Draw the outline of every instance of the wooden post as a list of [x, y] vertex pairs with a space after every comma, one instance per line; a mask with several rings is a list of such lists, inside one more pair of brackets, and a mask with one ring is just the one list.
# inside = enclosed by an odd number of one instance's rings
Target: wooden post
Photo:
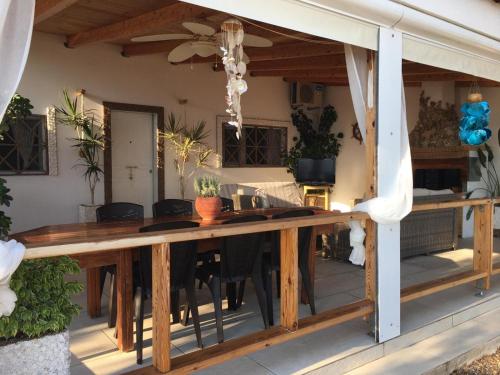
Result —
[[153, 365], [157, 371], [164, 373], [169, 371], [171, 367], [170, 350], [170, 255], [170, 245], [167, 243], [161, 244], [153, 245], [152, 256], [152, 299], [153, 309], [152, 307], [153, 351], [152, 355]]
[[291, 331], [295, 331], [298, 326], [298, 228], [282, 229], [280, 235], [280, 254], [281, 292], [281, 326]]
[[100, 271], [99, 267], [86, 268], [87, 286], [87, 312], [90, 318], [95, 318], [101, 316], [101, 304], [100, 281]]
[[117, 309], [116, 307], [117, 318], [116, 322], [118, 335], [118, 348], [123, 351], [131, 351], [134, 349], [133, 334], [133, 297], [132, 256], [132, 249], [124, 249], [119, 252], [117, 265], [116, 268], [116, 293]]
[[490, 277], [492, 270], [493, 233], [493, 203], [477, 206], [474, 207], [474, 243], [473, 266], [474, 271], [481, 271], [489, 273], [483, 280], [482, 288], [486, 290], [490, 288]]
[[[377, 179], [376, 146], [375, 110], [372, 105], [367, 110], [365, 122], [366, 133], [365, 137], [365, 150], [367, 178], [366, 198], [370, 199], [376, 196]], [[365, 220], [365, 230], [366, 234], [365, 241], [365, 298], [375, 303], [376, 293], [376, 223], [371, 220]], [[373, 78], [374, 62], [374, 51], [367, 51], [368, 68]], [[372, 93], [374, 98], [376, 93]], [[366, 319], [370, 318], [367, 315]]]

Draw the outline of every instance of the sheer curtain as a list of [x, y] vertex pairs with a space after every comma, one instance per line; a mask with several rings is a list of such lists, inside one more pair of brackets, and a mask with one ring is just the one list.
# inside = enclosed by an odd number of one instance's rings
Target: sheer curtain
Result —
[[[389, 224], [398, 222], [411, 212], [413, 200], [413, 177], [408, 132], [407, 127], [404, 85], [401, 89], [402, 100], [401, 119], [400, 156], [400, 169], [390, 171], [392, 184], [389, 195], [378, 196], [356, 205], [353, 210], [368, 213], [372, 220], [380, 224]], [[366, 133], [366, 113], [373, 105], [373, 74], [368, 68], [366, 49], [345, 44], [345, 53], [349, 84], [357, 121], [364, 141]], [[363, 265], [365, 258], [363, 242], [364, 236], [359, 222], [351, 222], [351, 245], [353, 249], [350, 257], [351, 263]]]
[[33, 24], [35, 0], [0, 0], [0, 75], [1, 79], [0, 84], [0, 119], [2, 119], [8, 104], [11, 98], [14, 94], [20, 81], [28, 55], [32, 32]]
[[[28, 55], [33, 25], [35, 0], [0, 0], [0, 7], [0, 120], [2, 119], [9, 102], [16, 90], [22, 75]], [[19, 265], [24, 255], [25, 249], [21, 243], [12, 240], [8, 242], [0, 241], [0, 316], [9, 316], [14, 309], [17, 298], [15, 294], [9, 287], [10, 278]]]

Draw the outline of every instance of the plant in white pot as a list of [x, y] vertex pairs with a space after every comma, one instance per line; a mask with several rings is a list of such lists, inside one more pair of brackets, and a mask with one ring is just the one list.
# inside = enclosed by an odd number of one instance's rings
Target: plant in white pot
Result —
[[64, 280], [64, 275], [80, 272], [77, 262], [68, 257], [58, 257], [23, 261], [14, 273], [10, 283], [10, 288], [17, 297], [14, 310], [7, 316], [0, 312], [0, 360], [2, 373], [17, 374], [69, 374], [70, 364], [69, 336], [68, 327], [73, 317], [79, 313], [80, 307], [71, 301], [71, 296], [82, 291], [83, 287], [79, 282], [69, 282]]
[[202, 176], [196, 178], [194, 184], [194, 188], [196, 196], [195, 205], [196, 210], [204, 221], [212, 221], [221, 213], [222, 203], [219, 196], [220, 192], [220, 182], [215, 176]]
[[[500, 197], [500, 181], [493, 161], [494, 157], [493, 151], [489, 145], [486, 142], [485, 144], [477, 148], [478, 159], [482, 168], [481, 173], [481, 181], [483, 182], [483, 186], [473, 189], [465, 194], [465, 198], [469, 200], [473, 195], [490, 198]], [[500, 229], [500, 207], [495, 205], [494, 214], [494, 229]], [[473, 211], [473, 207], [470, 206], [466, 214], [466, 219], [469, 220]]]
[[95, 214], [96, 208], [100, 206], [95, 204], [95, 189], [103, 174], [100, 164], [100, 159], [104, 146], [103, 124], [95, 118], [93, 111], [83, 109], [83, 99], [79, 109], [78, 95], [72, 100], [66, 90], [63, 93], [64, 101], [63, 106], [56, 108], [56, 112], [61, 123], [68, 126], [73, 127], [76, 133], [76, 137], [70, 139], [73, 143], [73, 147], [77, 149], [79, 158], [78, 162], [75, 166], [83, 169], [83, 175], [88, 185], [90, 193], [90, 204], [80, 204], [79, 209], [79, 216], [80, 222], [94, 222], [96, 218]]

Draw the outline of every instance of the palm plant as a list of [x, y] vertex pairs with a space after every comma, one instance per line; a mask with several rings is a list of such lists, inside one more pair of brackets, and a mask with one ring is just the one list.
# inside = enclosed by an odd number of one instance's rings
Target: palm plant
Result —
[[[490, 198], [494, 198], [500, 196], [500, 182], [494, 163], [493, 164], [494, 155], [490, 146], [486, 142], [482, 148], [478, 146], [477, 152], [479, 161], [481, 165], [484, 169], [486, 173], [481, 173], [481, 179], [484, 183], [484, 187], [479, 187], [474, 189], [470, 191], [465, 194], [465, 198], [468, 200], [475, 191], [483, 192], [486, 197]], [[473, 207], [469, 207], [466, 216], [467, 221], [470, 218], [473, 211]]]
[[95, 205], [95, 190], [96, 186], [104, 172], [100, 166], [100, 159], [101, 151], [104, 150], [104, 137], [102, 129], [102, 125], [95, 117], [92, 111], [86, 110], [82, 106], [79, 110], [79, 104], [78, 97], [71, 99], [67, 91], [64, 89], [63, 94], [64, 101], [62, 107], [56, 107], [56, 111], [60, 116], [59, 121], [65, 125], [73, 127], [77, 135], [69, 140], [73, 141], [73, 145], [78, 151], [79, 161], [74, 167], [80, 167], [84, 169], [83, 175], [89, 186], [91, 198], [91, 204]]
[[[181, 198], [185, 199], [185, 187], [186, 179], [192, 176], [196, 169], [206, 167], [209, 157], [213, 151], [205, 142], [209, 135], [209, 131], [205, 130], [206, 125], [205, 121], [200, 121], [191, 127], [188, 127], [186, 123], [181, 123], [181, 120], [176, 117], [174, 113], [170, 113], [167, 119], [166, 130], [161, 135], [164, 139], [168, 141], [175, 154], [174, 161], [174, 165], [179, 178], [179, 186]], [[188, 171], [189, 164], [193, 164], [193, 168]]]

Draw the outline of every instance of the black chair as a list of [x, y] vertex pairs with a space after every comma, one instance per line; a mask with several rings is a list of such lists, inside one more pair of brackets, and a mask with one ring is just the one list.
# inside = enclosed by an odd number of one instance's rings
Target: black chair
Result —
[[173, 216], [192, 215], [193, 211], [193, 206], [191, 201], [184, 200], [178, 199], [164, 199], [153, 204], [153, 215], [156, 219], [158, 217], [169, 216]]
[[[272, 271], [275, 271], [276, 277], [278, 298], [280, 294], [280, 232], [272, 232], [271, 239], [271, 247], [270, 252], [264, 254], [263, 261], [265, 284], [269, 322], [270, 326], [274, 324], [273, 314], [272, 291]], [[316, 314], [314, 299], [314, 291], [310, 282], [309, 261], [309, 250], [312, 231], [312, 227], [303, 227], [298, 230], [298, 264], [301, 275], [302, 283], [306, 293], [310, 307], [312, 316]], [[271, 219], [278, 219], [309, 216], [315, 215], [312, 210], [304, 209], [299, 210], [292, 210], [273, 215]]]
[[[210, 290], [213, 299], [217, 330], [217, 337], [220, 344], [224, 339], [223, 332], [222, 309], [221, 283], [231, 283], [235, 284], [244, 280], [250, 276], [254, 285], [264, 323], [266, 330], [269, 326], [269, 321], [267, 316], [266, 297], [263, 282], [262, 263], [263, 245], [265, 232], [224, 237], [222, 243], [222, 247], [220, 251], [220, 261], [204, 264], [197, 268], [196, 277], [206, 283]], [[258, 215], [249, 215], [228, 220], [223, 224], [229, 224], [242, 223], [267, 220], [266, 216]]]
[[222, 202], [222, 207], [221, 211], [224, 212], [233, 212], [234, 210], [234, 204], [233, 200], [228, 198], [220, 197], [220, 198]]
[[[197, 254], [196, 241], [172, 243], [170, 250], [170, 262], [171, 266], [170, 283], [171, 298], [178, 294], [181, 289], [185, 289], [187, 300], [187, 305], [192, 313], [193, 321], [198, 347], [202, 348], [201, 332], [197, 301], [195, 291], [195, 275], [197, 259]], [[136, 321], [136, 343], [137, 363], [142, 364], [143, 341], [144, 300], [152, 294], [152, 263], [151, 246], [140, 248], [138, 275], [134, 296]], [[191, 221], [176, 221], [178, 222], [161, 223], [155, 224], [141, 228], [139, 232], [146, 232], [161, 231], [188, 228], [194, 228], [199, 226], [199, 224]], [[167, 320], [171, 317], [163, 317]]]
[[[124, 202], [117, 202], [104, 205], [96, 209], [96, 219], [97, 223], [128, 221], [136, 221], [143, 220], [144, 216], [144, 210], [143, 206], [137, 204]], [[101, 297], [104, 288], [105, 278], [108, 273], [110, 276], [110, 288], [108, 304], [108, 309], [109, 313], [108, 320], [108, 327], [111, 328], [116, 325], [116, 282], [115, 278], [116, 272], [116, 266], [114, 265], [100, 267], [100, 291]]]

